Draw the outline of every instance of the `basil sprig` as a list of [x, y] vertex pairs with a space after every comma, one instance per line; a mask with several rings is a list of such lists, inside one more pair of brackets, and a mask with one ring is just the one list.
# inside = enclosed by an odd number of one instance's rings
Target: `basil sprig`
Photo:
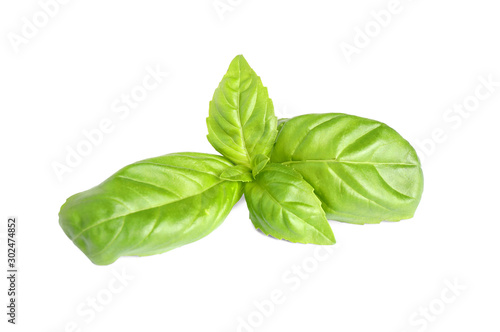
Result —
[[59, 222], [65, 233], [92, 262], [99, 265], [111, 264], [122, 256], [144, 256], [162, 253], [204, 237], [220, 225], [244, 193], [253, 225], [269, 236], [294, 242], [330, 245], [336, 242], [327, 219], [359, 224], [401, 220], [412, 217], [419, 203], [423, 188], [423, 178], [419, 160], [412, 146], [390, 127], [377, 121], [344, 114], [308, 114], [289, 119], [277, 120], [267, 89], [241, 54], [233, 60], [217, 89], [210, 104], [207, 121], [209, 142], [222, 156], [200, 153], [175, 153], [141, 161], [125, 167], [97, 186], [68, 198], [59, 213]]

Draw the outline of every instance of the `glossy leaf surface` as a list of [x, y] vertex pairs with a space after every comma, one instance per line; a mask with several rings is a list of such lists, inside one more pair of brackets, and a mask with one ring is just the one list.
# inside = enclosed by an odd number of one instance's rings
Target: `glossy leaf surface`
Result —
[[383, 220], [396, 221], [413, 217], [420, 200], [423, 188], [423, 176], [418, 157], [412, 146], [395, 131], [386, 125], [376, 121], [350, 115], [334, 113], [335, 114], [311, 114], [299, 116], [286, 121], [280, 131], [271, 158], [271, 162], [284, 164], [297, 170], [314, 189], [329, 219], [359, 224], [370, 223], [377, 223]]
[[143, 256], [161, 253], [197, 240], [208, 234], [220, 225], [242, 194], [241, 183], [222, 180], [218, 177], [226, 168], [234, 166], [227, 159], [217, 156], [198, 153], [178, 153], [145, 160], [127, 166], [120, 170], [98, 186], [70, 197], [62, 207], [59, 214], [61, 226], [66, 234], [95, 264], [104, 265], [113, 263], [118, 257], [134, 255]]
[[254, 182], [246, 183], [244, 187], [245, 198], [250, 212], [250, 217], [255, 227], [263, 231], [266, 235], [270, 235], [278, 239], [283, 239], [293, 242], [321, 244], [335, 244], [335, 239], [319, 200], [313, 193], [313, 188], [304, 180], [300, 174], [289, 167], [278, 164], [268, 164], [257, 176]]
[[259, 153], [269, 156], [277, 134], [277, 123], [272, 102], [269, 98], [267, 89], [263, 85], [260, 79], [240, 54], [231, 63], [227, 72], [214, 93], [209, 109], [209, 116], [207, 120], [208, 134], [207, 138], [214, 148], [236, 164], [251, 167], [252, 158]]

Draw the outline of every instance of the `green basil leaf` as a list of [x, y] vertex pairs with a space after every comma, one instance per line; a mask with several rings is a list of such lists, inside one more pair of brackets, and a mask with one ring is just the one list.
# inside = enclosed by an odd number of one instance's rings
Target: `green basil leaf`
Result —
[[335, 244], [335, 238], [322, 209], [320, 200], [314, 195], [312, 187], [304, 180], [300, 174], [289, 167], [278, 164], [268, 164], [257, 176], [254, 182], [246, 183], [244, 187], [244, 194], [250, 213], [250, 217], [255, 227], [263, 231], [266, 235], [270, 235], [278, 239], [283, 239], [293, 242], [321, 244]]
[[237, 164], [251, 167], [252, 158], [259, 153], [269, 156], [276, 137], [277, 118], [275, 116], [272, 102], [269, 98], [267, 89], [263, 85], [260, 79], [240, 54], [231, 63], [227, 72], [214, 93], [209, 109], [209, 116], [207, 120], [208, 134], [207, 138], [214, 148], [227, 158]]
[[257, 154], [252, 160], [252, 174], [254, 178], [259, 174], [262, 169], [266, 166], [270, 159], [270, 158], [262, 154]]
[[232, 181], [250, 182], [254, 180], [251, 169], [245, 166], [241, 165], [237, 165], [232, 167], [228, 168], [221, 174], [220, 178], [225, 180]]
[[123, 168], [99, 185], [89, 190], [71, 196], [61, 208], [59, 215], [61, 227], [74, 244], [85, 253], [92, 262], [99, 265], [111, 264], [121, 256], [143, 256], [161, 253], [192, 242], [204, 237], [220, 225], [242, 194], [242, 183], [221, 180], [219, 176], [224, 170], [232, 165], [227, 159], [217, 156], [198, 153], [177, 153], [149, 159], [132, 164]]
[[289, 119], [281, 129], [271, 156], [271, 162], [287, 165], [297, 170], [314, 189], [329, 219], [359, 224], [370, 223], [377, 223], [384, 220], [397, 221], [413, 217], [423, 192], [423, 176], [419, 159], [413, 147], [395, 131], [383, 123], [359, 117], [343, 114], [309, 114]]

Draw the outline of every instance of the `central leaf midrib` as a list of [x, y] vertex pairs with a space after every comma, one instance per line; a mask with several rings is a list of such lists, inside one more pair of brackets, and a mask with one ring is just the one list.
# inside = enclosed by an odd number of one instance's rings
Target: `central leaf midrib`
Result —
[[384, 165], [405, 166], [413, 166], [418, 167], [419, 165], [418, 164], [404, 163], [387, 163], [369, 162], [365, 162], [349, 161], [333, 159], [328, 159], [316, 160], [313, 159], [309, 160], [294, 160], [282, 162], [280, 163], [286, 165], [290, 164], [309, 163], [337, 163], [354, 164], [358, 164], [363, 165], [361, 164], [374, 165]]
[[244, 165], [251, 167], [251, 158], [249, 154], [249, 152], [246, 145], [246, 139], [243, 130], [240, 108], [241, 88], [241, 67], [240, 58], [238, 61], [238, 75], [237, 79], [238, 83], [237, 102], [237, 111], [238, 115], [237, 117], [239, 124], [239, 129], [242, 140], [243, 148], [247, 157], [247, 165]]
[[226, 181], [220, 181], [209, 187], [204, 190], [192, 195], [184, 197], [179, 199], [155, 206], [139, 210], [122, 215], [112, 217], [102, 221], [96, 224], [94, 224], [84, 229], [79, 233], [75, 236], [74, 236], [72, 240], [73, 242], [84, 233], [89, 230], [100, 225], [109, 221], [115, 220], [119, 218], [124, 217], [145, 211], [153, 209], [158, 208], [171, 204], [202, 194], [214, 187]]

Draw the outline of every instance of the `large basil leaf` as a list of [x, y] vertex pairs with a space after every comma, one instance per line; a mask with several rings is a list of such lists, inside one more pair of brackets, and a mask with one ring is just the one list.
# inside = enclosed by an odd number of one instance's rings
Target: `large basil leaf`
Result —
[[413, 217], [420, 200], [423, 188], [423, 176], [418, 157], [413, 147], [396, 132], [385, 124], [372, 120], [344, 114], [309, 114], [290, 119], [284, 123], [279, 133], [271, 158], [271, 162], [287, 165], [297, 170], [314, 189], [329, 219], [359, 224], [370, 223], [377, 223], [383, 220], [396, 221]]
[[218, 176], [232, 164], [223, 157], [198, 153], [178, 153], [145, 160], [126, 166], [98, 186], [70, 197], [62, 207], [60, 213], [60, 224], [66, 234], [95, 264], [104, 265], [113, 263], [118, 257], [134, 255], [143, 256], [161, 253], [192, 242], [204, 237], [220, 225], [242, 194], [241, 183], [222, 180]]
[[319, 200], [313, 193], [313, 188], [304, 180], [300, 174], [289, 167], [278, 164], [268, 164], [256, 177], [255, 182], [245, 183], [244, 188], [245, 197], [250, 213], [250, 217], [255, 227], [263, 231], [266, 235], [270, 235], [278, 239], [283, 239], [293, 242], [321, 244], [335, 244], [335, 239]]
[[263, 85], [260, 79], [242, 56], [238, 55], [231, 63], [227, 72], [214, 93], [209, 109], [209, 117], [207, 118], [208, 134], [207, 138], [214, 148], [236, 164], [251, 167], [251, 163], [254, 156], [260, 154], [269, 156], [277, 134], [277, 119], [274, 114], [273, 102], [269, 98], [267, 89]]

